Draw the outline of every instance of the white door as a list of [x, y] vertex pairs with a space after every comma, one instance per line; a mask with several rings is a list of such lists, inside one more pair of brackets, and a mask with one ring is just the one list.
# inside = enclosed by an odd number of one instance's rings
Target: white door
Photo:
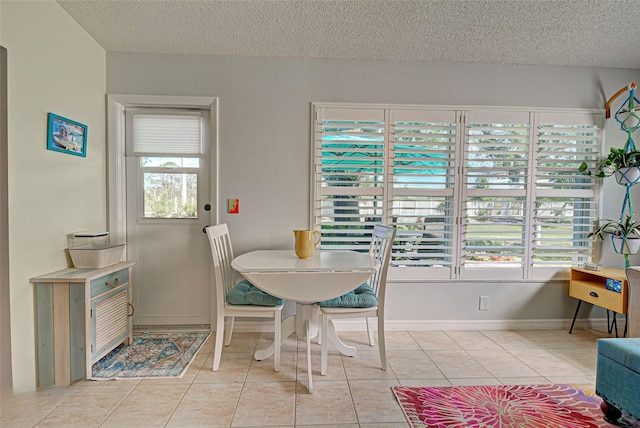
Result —
[[135, 308], [134, 325], [189, 325], [210, 324], [211, 255], [206, 235], [202, 229], [212, 221], [211, 185], [209, 136], [210, 131], [209, 111], [127, 108], [126, 113], [126, 181], [127, 191], [126, 206], [127, 224], [126, 228], [127, 258], [137, 263], [134, 270], [133, 302]]

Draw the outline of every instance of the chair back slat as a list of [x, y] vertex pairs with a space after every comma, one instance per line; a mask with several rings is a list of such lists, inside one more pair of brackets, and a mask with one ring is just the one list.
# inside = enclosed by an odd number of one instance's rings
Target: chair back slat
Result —
[[379, 264], [378, 268], [371, 277], [369, 284], [373, 289], [378, 299], [380, 306], [384, 300], [386, 282], [392, 247], [396, 232], [396, 228], [379, 225], [375, 225], [373, 230], [369, 253]]
[[235, 285], [235, 272], [231, 265], [233, 258], [233, 252], [228, 228], [226, 224], [212, 225], [205, 228], [210, 243], [212, 255], [217, 307], [219, 308], [224, 305], [226, 293]]

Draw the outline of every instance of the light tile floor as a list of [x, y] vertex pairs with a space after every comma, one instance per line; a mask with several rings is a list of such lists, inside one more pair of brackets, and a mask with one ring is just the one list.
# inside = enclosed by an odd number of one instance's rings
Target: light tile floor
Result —
[[564, 383], [593, 385], [595, 380], [596, 338], [610, 336], [605, 332], [575, 329], [572, 335], [565, 330], [521, 330], [517, 331], [391, 331], [386, 333], [389, 367], [387, 371], [380, 371], [378, 349], [368, 345], [366, 332], [339, 332], [344, 341], [358, 347], [357, 357], [345, 357], [334, 351], [330, 353], [327, 376], [319, 376], [320, 345], [312, 344], [314, 394], [307, 394], [306, 344], [291, 337], [282, 345], [281, 372], [273, 372], [273, 360], [255, 361], [251, 356], [257, 346], [264, 346], [273, 335], [266, 333], [234, 333], [231, 346], [224, 349], [219, 372], [212, 372], [213, 334], [199, 352], [183, 378], [130, 381], [82, 381], [68, 387], [55, 388], [3, 398], [0, 420], [0, 427], [290, 427], [408, 427], [407, 423], [390, 389], [392, 385], [435, 386], [492, 384], [531, 384]]

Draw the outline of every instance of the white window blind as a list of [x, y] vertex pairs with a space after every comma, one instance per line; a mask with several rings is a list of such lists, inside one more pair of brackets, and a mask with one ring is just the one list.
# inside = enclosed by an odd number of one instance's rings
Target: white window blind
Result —
[[317, 113], [315, 169], [314, 180], [317, 198], [314, 213], [316, 227], [320, 229], [322, 236], [322, 248], [337, 249], [363, 249], [365, 244], [367, 249], [374, 223], [383, 223], [383, 194], [386, 162], [385, 155], [385, 111], [380, 109], [339, 109], [335, 110], [319, 109]]
[[450, 277], [455, 248], [454, 231], [454, 183], [457, 123], [455, 111], [407, 110], [391, 110], [391, 128], [390, 166], [391, 186], [389, 200], [392, 222], [397, 230], [392, 262], [394, 266], [408, 268], [430, 267], [439, 272], [433, 276]]
[[128, 125], [132, 132], [132, 140], [127, 148], [129, 156], [148, 156], [171, 155], [191, 156], [203, 154], [204, 141], [203, 134], [203, 118], [201, 112], [184, 112], [140, 111], [133, 110], [127, 113]]
[[463, 274], [468, 274], [467, 270], [473, 268], [501, 269], [513, 268], [522, 273], [525, 260], [526, 203], [527, 183], [530, 163], [529, 112], [481, 111], [471, 111], [466, 113], [463, 179], [465, 185], [463, 203]]
[[574, 173], [583, 161], [590, 161], [599, 156], [601, 144], [601, 116], [592, 114], [560, 114], [541, 113], [537, 120], [535, 183], [535, 204], [533, 212], [533, 228], [532, 261], [534, 269], [552, 268], [558, 266], [576, 265], [591, 261], [592, 251], [591, 247], [592, 239], [588, 235], [598, 217], [598, 194], [595, 178]]
[[373, 223], [394, 225], [397, 230], [390, 270], [392, 279], [515, 279], [548, 278], [593, 259], [593, 240], [587, 236], [597, 218], [599, 185], [595, 179], [580, 174], [578, 168], [582, 161], [595, 163], [602, 145], [602, 114], [596, 111], [507, 108], [465, 108], [430, 106], [385, 106], [314, 104], [314, 191], [311, 208], [314, 228], [322, 232], [322, 248], [346, 248], [367, 251]]

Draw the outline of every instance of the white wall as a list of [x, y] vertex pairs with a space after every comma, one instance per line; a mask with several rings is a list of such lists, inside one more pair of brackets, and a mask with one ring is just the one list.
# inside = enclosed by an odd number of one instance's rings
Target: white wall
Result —
[[0, 384], [0, 401], [3, 394], [11, 393], [13, 389], [11, 366], [10, 328], [9, 259], [8, 236], [9, 232], [8, 221], [8, 167], [7, 120], [8, 116], [7, 107], [7, 88], [6, 49], [0, 45], [0, 338]]
[[[237, 254], [260, 248], [293, 248], [292, 229], [309, 226], [310, 102], [347, 102], [587, 108], [603, 108], [607, 99], [619, 89], [640, 78], [640, 70], [507, 66], [456, 64], [432, 64], [415, 62], [347, 61], [119, 53], [107, 53], [107, 93], [123, 94], [213, 96], [220, 98], [219, 145], [220, 158], [219, 181], [221, 207], [228, 198], [240, 198], [240, 215], [221, 214], [220, 221], [229, 224]], [[412, 321], [427, 325], [468, 328], [500, 324], [496, 320], [511, 320], [515, 326], [543, 325], [548, 320], [571, 320], [576, 303], [567, 296], [567, 281], [540, 283], [502, 283], [499, 278], [491, 282], [458, 282], [390, 283], [386, 316], [391, 321]], [[608, 183], [604, 201], [605, 211], [619, 212], [623, 196], [622, 187]], [[627, 138], [611, 119], [607, 124], [607, 145], [622, 146]], [[604, 264], [623, 268], [624, 259], [604, 247]], [[489, 311], [478, 312], [478, 295], [489, 296]], [[602, 317], [604, 312], [595, 310], [595, 316]]]
[[[34, 292], [28, 278], [68, 267], [66, 234], [77, 230], [106, 231], [105, 101], [106, 63], [104, 50], [77, 25], [56, 2], [42, 1], [0, 1], [0, 43], [8, 50], [8, 99], [9, 231], [11, 329], [14, 392], [34, 390], [36, 378], [34, 323]], [[86, 158], [46, 150], [47, 112], [52, 112], [88, 125], [88, 141]]]

